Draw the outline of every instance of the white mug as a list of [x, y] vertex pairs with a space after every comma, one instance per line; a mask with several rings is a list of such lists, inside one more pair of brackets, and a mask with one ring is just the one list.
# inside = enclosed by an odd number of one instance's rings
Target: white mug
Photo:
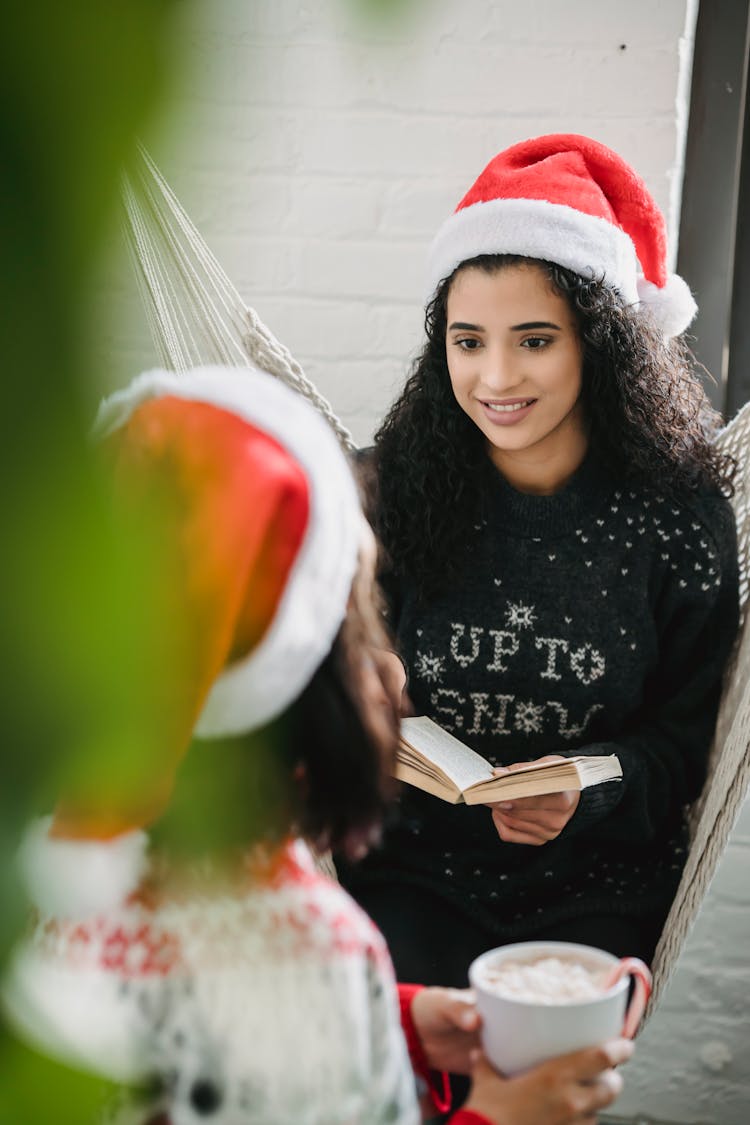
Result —
[[[482, 1020], [481, 1040], [484, 1051], [491, 1063], [505, 1075], [511, 1076], [556, 1056], [597, 1044], [622, 1035], [631, 1039], [638, 1028], [651, 988], [651, 975], [646, 965], [636, 958], [619, 959], [597, 948], [568, 942], [530, 941], [505, 946], [490, 950], [473, 961], [469, 969], [469, 978]], [[595, 996], [555, 1003], [508, 998], [495, 991], [485, 978], [486, 970], [500, 965], [503, 961], [528, 962], [549, 957], [578, 961], [604, 973], [605, 988]], [[629, 1008], [627, 1002], [630, 975], [635, 979], [634, 993]]]

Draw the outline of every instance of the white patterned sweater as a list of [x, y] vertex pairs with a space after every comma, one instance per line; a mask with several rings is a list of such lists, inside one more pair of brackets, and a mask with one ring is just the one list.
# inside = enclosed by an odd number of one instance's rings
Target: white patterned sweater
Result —
[[249, 876], [242, 889], [149, 900], [145, 893], [131, 896], [121, 908], [81, 923], [42, 918], [14, 960], [5, 996], [6, 1007], [21, 1030], [49, 1052], [119, 1081], [149, 1080], [149, 1095], [141, 1105], [130, 1104], [116, 1119], [139, 1125], [158, 1120], [174, 1125], [353, 1125], [419, 1121], [415, 1086], [400, 1023], [393, 971], [384, 941], [370, 921], [339, 886], [316, 872], [306, 847], [297, 840], [285, 848], [271, 875], [260, 881]]

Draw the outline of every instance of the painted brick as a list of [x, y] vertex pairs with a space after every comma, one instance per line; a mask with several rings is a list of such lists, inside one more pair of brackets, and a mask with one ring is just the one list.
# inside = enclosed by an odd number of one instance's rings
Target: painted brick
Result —
[[401, 305], [381, 304], [363, 300], [315, 300], [293, 296], [266, 300], [256, 309], [264, 321], [295, 355], [304, 349], [306, 355], [317, 361], [330, 362], [335, 357], [342, 360], [388, 359], [399, 364], [399, 371], [421, 330], [422, 314], [410, 304]]
[[428, 243], [441, 223], [445, 220], [465, 193], [469, 185], [465, 176], [455, 174], [426, 179], [414, 178], [396, 181], [389, 186], [384, 193], [383, 212], [383, 228], [395, 234], [418, 236]]
[[517, 5], [508, 2], [489, 6], [487, 20], [482, 30], [482, 38], [493, 38], [499, 42], [532, 40], [539, 43], [568, 44], [574, 47], [612, 43], [632, 47], [658, 45], [673, 45], [677, 37], [682, 34], [685, 21], [685, 4], [680, 0], [667, 0], [653, 6], [647, 18], [634, 18], [634, 8], [617, 0], [576, 0], [575, 4], [561, 4], [555, 0], [532, 0], [524, 5], [524, 19], [519, 21]]
[[[290, 169], [297, 166], [299, 159], [298, 144], [299, 126], [295, 115], [273, 107], [261, 107], [247, 101], [212, 99], [201, 100], [193, 96], [176, 102], [176, 125], [169, 154], [180, 153], [164, 169], [165, 173], [174, 165], [171, 175], [175, 188], [184, 181], [183, 195], [191, 191], [194, 174], [202, 169], [210, 168], [222, 171], [228, 181], [259, 173], [288, 175]], [[201, 143], [196, 146], [195, 135], [201, 136]], [[216, 129], [217, 119], [222, 127]]]
[[329, 114], [309, 114], [300, 148], [302, 163], [312, 171], [388, 179], [416, 176], [438, 176], [455, 173], [457, 168], [480, 168], [504, 141], [497, 144], [498, 130], [494, 124], [479, 120], [470, 127], [467, 121], [456, 116], [442, 117], [436, 114], [429, 116], [363, 111], [336, 112]]
[[401, 363], [362, 359], [349, 361], [339, 360], [332, 363], [325, 363], [302, 356], [301, 361], [306, 373], [340, 412], [358, 445], [367, 446], [371, 440], [373, 411], [378, 411], [382, 401], [389, 401], [395, 396], [402, 382]]
[[315, 296], [326, 295], [368, 297], [375, 297], [385, 294], [392, 300], [416, 301], [420, 299], [423, 286], [423, 246], [405, 242], [389, 243], [384, 241], [356, 242], [352, 241], [320, 243], [308, 241], [298, 247], [296, 257], [296, 280], [302, 290]]
[[191, 175], [191, 191], [200, 202], [191, 218], [202, 229], [215, 232], [217, 237], [236, 237], [238, 230], [244, 235], [265, 235], [270, 231], [283, 232], [289, 223], [292, 203], [293, 184], [288, 174], [264, 175], [255, 174], [237, 175], [227, 178], [226, 171], [219, 166], [202, 166]]
[[377, 182], [326, 176], [314, 177], [308, 175], [295, 179], [293, 186], [294, 201], [286, 232], [303, 237], [327, 237], [338, 240], [349, 238], [364, 239], [372, 238], [380, 227], [381, 219], [383, 187]]

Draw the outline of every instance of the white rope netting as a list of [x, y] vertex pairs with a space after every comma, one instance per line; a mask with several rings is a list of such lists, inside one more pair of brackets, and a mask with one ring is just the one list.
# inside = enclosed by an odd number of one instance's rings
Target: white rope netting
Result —
[[730, 664], [725, 675], [724, 687], [710, 759], [708, 777], [702, 796], [691, 811], [691, 847], [678, 890], [656, 951], [653, 965], [654, 987], [647, 1015], [652, 1012], [669, 980], [689, 932], [697, 916], [750, 786], [750, 630], [748, 608], [748, 587], [750, 579], [750, 403], [718, 435], [717, 444], [722, 451], [732, 455], [736, 462], [735, 493], [732, 502], [737, 524], [740, 583], [741, 628]]
[[[209, 363], [244, 365], [249, 360], [304, 395], [328, 420], [346, 451], [355, 449], [352, 437], [288, 351], [245, 304], [149, 155], [141, 148], [138, 165], [124, 182], [127, 236], [156, 347], [165, 366], [178, 372]], [[654, 959], [654, 986], [649, 1013], [662, 994], [721, 857], [750, 782], [750, 632], [745, 612], [750, 576], [750, 403], [717, 437], [717, 445], [735, 457], [738, 465], [734, 506], [738, 529], [743, 626], [726, 679], [706, 786], [691, 815], [692, 843], [685, 870]]]
[[247, 306], [146, 151], [140, 147], [140, 159], [124, 178], [123, 193], [126, 237], [145, 304], [153, 339], [163, 365], [176, 373], [207, 364], [246, 365], [249, 360], [306, 397], [327, 420], [347, 453], [356, 448], [350, 433], [289, 352], [264, 325], [254, 310]]

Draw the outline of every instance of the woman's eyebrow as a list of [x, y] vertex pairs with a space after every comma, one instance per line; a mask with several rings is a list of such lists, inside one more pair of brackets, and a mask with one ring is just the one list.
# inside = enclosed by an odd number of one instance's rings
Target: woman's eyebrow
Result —
[[482, 326], [466, 322], [453, 322], [449, 327], [449, 331], [458, 330], [481, 331], [485, 331]]
[[548, 329], [561, 330], [559, 325], [551, 322], [538, 321], [540, 322], [527, 322], [512, 326], [511, 327], [511, 331], [523, 331], [535, 329]]

